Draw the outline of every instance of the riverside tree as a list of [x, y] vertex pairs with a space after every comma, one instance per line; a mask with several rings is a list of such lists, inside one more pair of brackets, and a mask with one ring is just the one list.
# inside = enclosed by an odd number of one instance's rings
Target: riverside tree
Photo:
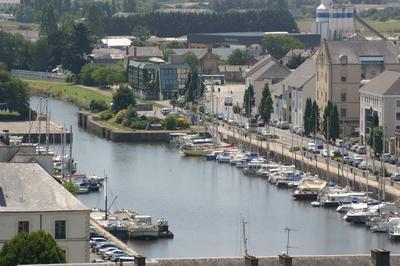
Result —
[[246, 116], [249, 117], [251, 116], [252, 109], [255, 105], [255, 100], [254, 89], [253, 85], [250, 84], [248, 88], [245, 91], [243, 101], [243, 108], [245, 108]]
[[66, 262], [65, 255], [62, 249], [58, 246], [56, 242], [50, 234], [43, 231], [39, 231], [37, 232], [17, 234], [13, 239], [5, 243], [0, 253], [0, 265], [9, 265], [32, 264], [49, 264], [64, 263]]
[[268, 124], [270, 120], [271, 116], [271, 115], [273, 112], [273, 102], [269, 88], [269, 87], [268, 83], [266, 83], [263, 90], [262, 94], [262, 98], [259, 107], [259, 112], [264, 122]]
[[116, 92], [113, 96], [112, 112], [117, 113], [121, 110], [126, 109], [130, 106], [131, 106], [135, 107], [136, 103], [132, 90], [127, 86], [120, 86]]
[[319, 108], [315, 99], [312, 105], [311, 122], [311, 131], [314, 135], [318, 133], [316, 132], [319, 132], [320, 128], [320, 115]]

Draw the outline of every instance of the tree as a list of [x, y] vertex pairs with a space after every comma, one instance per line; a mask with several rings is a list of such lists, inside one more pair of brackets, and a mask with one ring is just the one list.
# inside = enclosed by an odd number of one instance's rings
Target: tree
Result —
[[286, 35], [266, 35], [264, 40], [265, 46], [268, 51], [270, 55], [277, 59], [279, 59], [286, 55], [291, 49], [302, 49], [305, 47], [304, 43], [292, 36]]
[[20, 80], [12, 78], [9, 73], [4, 71], [0, 71], [0, 103], [7, 103], [7, 108], [9, 112], [18, 112], [22, 116], [27, 116], [29, 113], [29, 95], [26, 83], [25, 83]]
[[197, 71], [200, 65], [200, 61], [197, 57], [193, 52], [188, 52], [184, 54], [184, 63], [188, 64], [190, 68], [191, 71]]
[[54, 9], [53, 6], [52, 1], [48, 1], [47, 3], [42, 10], [40, 28], [40, 35], [44, 35], [48, 36], [57, 31], [57, 24], [54, 13]]
[[49, 264], [64, 263], [66, 262], [65, 255], [63, 251], [49, 233], [42, 231], [18, 234], [12, 239], [5, 243], [0, 253], [0, 265], [8, 265], [31, 264]]
[[124, 0], [123, 3], [123, 12], [134, 12], [136, 9], [136, 1], [134, 0]]
[[372, 120], [372, 128], [380, 127], [379, 126], [379, 119], [377, 111], [373, 111]]
[[49, 45], [46, 37], [42, 37], [34, 44], [33, 45], [31, 54], [32, 56], [32, 69], [35, 71], [45, 71], [49, 69], [50, 63], [51, 53], [50, 55]]
[[64, 33], [68, 34], [72, 33], [75, 22], [74, 16], [70, 13], [64, 13], [61, 18], [60, 21], [60, 31], [64, 32]]
[[271, 115], [273, 112], [273, 101], [270, 92], [268, 83], [266, 83], [263, 90], [262, 94], [262, 98], [259, 107], [259, 112], [262, 118], [267, 125], [270, 121]]
[[123, 109], [127, 109], [130, 105], [135, 106], [136, 102], [132, 91], [128, 86], [120, 86], [117, 91], [113, 96], [113, 101], [112, 110], [115, 114], [116, 113]]
[[166, 117], [165, 122], [165, 126], [167, 130], [175, 130], [177, 126], [177, 120], [175, 116], [170, 115]]
[[138, 26], [136, 26], [133, 30], [133, 36], [134, 36], [141, 41], [145, 42], [151, 35], [151, 31], [150, 31], [149, 27], [140, 25]]
[[93, 3], [88, 6], [88, 7], [86, 11], [85, 22], [88, 29], [90, 33], [98, 38], [102, 38], [105, 34], [104, 25], [104, 16], [102, 11], [98, 5], [98, 3]]
[[247, 118], [251, 116], [252, 108], [253, 107], [255, 106], [254, 89], [253, 85], [249, 85], [249, 87], [245, 90], [243, 102], [243, 107], [245, 110]]
[[382, 127], [374, 127], [370, 135], [370, 144], [372, 147], [374, 154], [375, 157], [379, 157], [381, 154], [383, 150], [383, 131]]
[[186, 86], [186, 102], [195, 102], [197, 98], [201, 96], [201, 85], [199, 80], [197, 71], [196, 70], [192, 72], [189, 72], [188, 80]]
[[303, 57], [299, 54], [298, 55], [294, 55], [290, 57], [289, 56], [288, 63], [287, 62], [286, 66], [291, 69], [295, 69], [303, 63], [306, 59], [307, 58]]
[[234, 49], [232, 53], [228, 58], [228, 64], [233, 65], [242, 65], [246, 64], [248, 57], [246, 51], [244, 51], [240, 49]]
[[315, 120], [313, 120], [313, 111], [313, 107], [312, 103], [311, 98], [307, 98], [306, 100], [306, 104], [303, 115], [303, 120], [304, 134], [307, 136], [312, 132], [314, 128], [313, 123], [314, 125]]
[[339, 137], [340, 133], [340, 128], [339, 117], [337, 108], [336, 104], [332, 104], [329, 100], [328, 103], [324, 110], [323, 120], [323, 129], [325, 137], [328, 141], [328, 134], [329, 136], [329, 140], [333, 140], [334, 141]]
[[320, 115], [319, 108], [315, 99], [312, 105], [311, 121], [310, 125], [311, 129], [311, 131], [314, 135], [318, 133], [320, 129]]

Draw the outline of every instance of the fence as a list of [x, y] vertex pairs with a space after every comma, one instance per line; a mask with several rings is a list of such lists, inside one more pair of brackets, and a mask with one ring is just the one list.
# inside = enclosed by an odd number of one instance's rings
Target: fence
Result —
[[65, 81], [66, 78], [64, 74], [51, 73], [47, 72], [28, 71], [26, 70], [16, 70], [14, 69], [10, 71], [12, 75], [17, 78], [35, 80], [40, 80], [59, 81]]

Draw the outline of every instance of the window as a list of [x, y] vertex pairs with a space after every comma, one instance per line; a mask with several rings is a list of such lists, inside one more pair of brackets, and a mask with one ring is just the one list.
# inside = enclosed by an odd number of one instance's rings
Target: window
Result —
[[292, 94], [290, 92], [289, 94], [289, 99], [293, 98], [292, 97]]
[[29, 221], [19, 221], [18, 224], [18, 233], [29, 233]]
[[347, 110], [345, 108], [341, 108], [340, 111], [340, 115], [343, 119], [344, 118], [347, 116]]
[[342, 92], [341, 95], [341, 101], [344, 102], [347, 100], [347, 93], [346, 92]]
[[55, 221], [55, 239], [65, 239], [66, 237], [66, 221], [64, 220], [57, 220], [59, 221]]
[[397, 100], [396, 103], [396, 107], [400, 107], [400, 100]]
[[348, 57], [345, 55], [341, 55], [340, 58], [340, 63], [343, 65], [347, 65], [348, 63]]
[[341, 74], [341, 80], [342, 82], [346, 82], [347, 80], [347, 73], [344, 71], [342, 71]]

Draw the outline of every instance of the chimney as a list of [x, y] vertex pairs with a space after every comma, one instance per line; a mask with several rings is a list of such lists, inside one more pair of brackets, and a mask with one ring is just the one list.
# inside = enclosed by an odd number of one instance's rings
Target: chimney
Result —
[[292, 266], [292, 260], [293, 258], [285, 254], [281, 254], [283, 255], [279, 255], [279, 265], [286, 266]]
[[207, 49], [208, 53], [212, 53], [213, 46], [210, 42], [207, 46]]
[[389, 251], [382, 249], [371, 249], [371, 260], [374, 266], [390, 266], [390, 251]]

